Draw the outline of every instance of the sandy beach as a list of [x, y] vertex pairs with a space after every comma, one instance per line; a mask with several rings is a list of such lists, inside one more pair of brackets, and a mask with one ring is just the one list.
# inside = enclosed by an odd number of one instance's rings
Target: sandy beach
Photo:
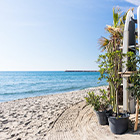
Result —
[[121, 140], [125, 140], [134, 139], [132, 140], [140, 139], [139, 132], [134, 132], [130, 129], [126, 134], [122, 135], [115, 135], [111, 133], [108, 126], [101, 126], [99, 125], [95, 114], [91, 106], [87, 106], [85, 102], [84, 98], [89, 91], [93, 91], [98, 94], [100, 89], [107, 89], [107, 86], [103, 86], [101, 87], [89, 88], [84, 90], [76, 91], [65, 93], [59, 94], [34, 97], [22, 99], [6, 102], [0, 103], [0, 140], [58, 140], [109, 140], [107, 139], [114, 140], [114, 139]]

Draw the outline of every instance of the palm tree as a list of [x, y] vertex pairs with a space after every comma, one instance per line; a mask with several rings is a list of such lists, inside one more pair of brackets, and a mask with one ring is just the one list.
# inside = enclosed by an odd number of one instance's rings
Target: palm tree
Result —
[[[116, 49], [120, 49], [118, 47], [121, 46], [122, 46], [123, 33], [124, 25], [126, 18], [127, 13], [129, 10], [125, 13], [122, 16], [122, 13], [120, 9], [118, 7], [117, 9], [113, 8], [113, 25], [111, 26], [112, 25], [107, 25], [105, 29], [109, 34], [109, 39], [105, 38], [106, 37], [101, 37], [99, 40], [99, 45], [101, 50], [104, 51], [106, 50], [107, 52], [111, 51], [110, 47], [111, 47], [115, 48], [115, 44], [117, 44], [117, 47]], [[113, 47], [112, 45], [113, 42]]]

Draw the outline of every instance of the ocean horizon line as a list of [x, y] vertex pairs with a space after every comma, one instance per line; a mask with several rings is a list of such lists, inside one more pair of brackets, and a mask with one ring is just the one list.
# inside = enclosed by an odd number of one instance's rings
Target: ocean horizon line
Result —
[[71, 72], [99, 72], [99, 70], [0, 70], [0, 72], [52, 72], [50, 71], [55, 72], [68, 72], [66, 71]]

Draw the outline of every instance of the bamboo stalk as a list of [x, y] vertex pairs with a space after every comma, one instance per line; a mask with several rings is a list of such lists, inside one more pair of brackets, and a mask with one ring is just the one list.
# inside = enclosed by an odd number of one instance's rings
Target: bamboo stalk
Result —
[[135, 121], [134, 131], [137, 131], [138, 124], [138, 120], [139, 108], [139, 99], [137, 98], [136, 110], [136, 114]]

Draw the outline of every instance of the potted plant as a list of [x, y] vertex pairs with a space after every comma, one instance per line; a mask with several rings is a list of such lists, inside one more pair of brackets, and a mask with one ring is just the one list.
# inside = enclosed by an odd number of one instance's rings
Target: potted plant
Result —
[[108, 124], [108, 119], [107, 117], [111, 115], [112, 111], [112, 109], [110, 105], [110, 98], [108, 98], [107, 92], [104, 90], [100, 90], [101, 93], [99, 94], [101, 95], [97, 95], [93, 92], [88, 92], [88, 96], [86, 97], [85, 98], [88, 105], [90, 104], [91, 105], [94, 107], [94, 111], [95, 111], [100, 125], [104, 125]]
[[120, 14], [120, 10], [114, 9], [113, 10], [113, 25], [111, 26], [107, 26], [106, 29], [109, 34], [109, 39], [103, 37], [99, 40], [100, 46], [104, 51], [105, 49], [105, 53], [101, 55], [99, 55], [99, 58], [97, 62], [99, 63], [100, 72], [101, 76], [99, 79], [100, 80], [104, 78], [106, 78], [108, 83], [109, 83], [109, 88], [110, 96], [113, 100], [112, 101], [113, 111], [114, 111], [113, 115], [108, 118], [110, 128], [113, 133], [117, 134], [121, 134], [126, 132], [128, 128], [129, 113], [128, 115], [127, 112], [122, 113], [119, 113], [118, 98], [119, 88], [121, 87], [122, 79], [120, 74], [119, 76], [119, 72], [122, 71], [123, 57], [127, 55], [123, 54], [119, 47], [122, 46], [123, 32], [124, 27], [124, 23], [126, 16], [126, 14], [122, 15]]
[[[118, 100], [118, 96], [119, 86], [121, 85], [122, 81], [122, 79], [118, 73], [120, 69], [122, 62], [123, 64], [122, 60], [123, 56], [124, 56], [120, 50], [115, 50], [112, 52], [108, 52], [103, 55], [100, 55], [98, 61], [100, 63], [99, 68], [100, 66], [100, 71], [101, 75], [100, 79], [105, 78], [107, 79], [107, 82], [111, 83], [112, 86], [115, 94], [110, 94], [114, 96], [112, 96], [113, 102], [112, 102], [114, 113], [113, 115], [108, 117], [109, 124], [111, 131], [115, 134], [121, 134], [127, 131], [128, 127], [128, 125], [129, 115], [126, 113], [119, 113]], [[109, 91], [112, 92], [112, 90]], [[110, 61], [113, 60], [115, 61]]]

